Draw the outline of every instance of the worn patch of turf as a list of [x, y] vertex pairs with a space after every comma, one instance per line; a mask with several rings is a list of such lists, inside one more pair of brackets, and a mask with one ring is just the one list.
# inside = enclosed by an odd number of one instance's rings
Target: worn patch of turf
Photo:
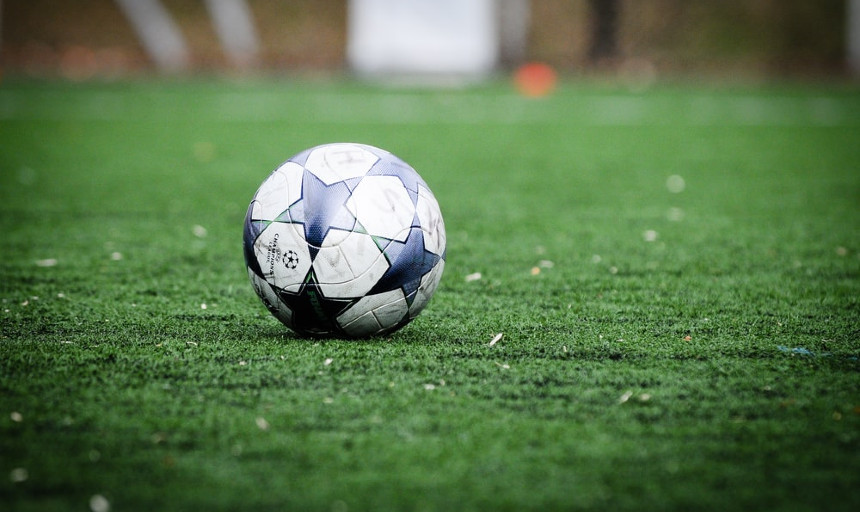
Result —
[[[855, 510], [860, 504], [860, 97], [856, 90], [822, 86], [718, 90], [694, 86], [659, 87], [643, 93], [567, 83], [553, 97], [524, 99], [506, 85], [438, 91], [376, 89], [349, 83], [313, 84], [268, 81], [242, 84], [212, 82], [104, 84], [5, 83], [0, 89], [0, 499], [3, 510], [78, 510], [110, 504], [112, 510], [728, 510]], [[307, 147], [333, 141], [359, 141], [389, 149], [418, 169], [440, 200], [448, 232], [448, 260], [441, 287], [425, 312], [401, 332], [375, 341], [311, 340], [294, 337], [266, 312], [248, 284], [241, 253], [241, 224], [247, 204], [262, 179], [281, 161]]]

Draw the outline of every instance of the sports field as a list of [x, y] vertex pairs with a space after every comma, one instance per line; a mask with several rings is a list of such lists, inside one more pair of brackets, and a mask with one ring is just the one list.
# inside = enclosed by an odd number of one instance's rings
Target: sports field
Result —
[[[860, 495], [860, 91], [842, 86], [707, 87], [689, 84], [657, 86], [646, 91], [568, 82], [547, 99], [524, 99], [504, 82], [460, 90], [388, 89], [350, 83], [266, 81], [237, 83], [212, 81], [79, 84], [5, 82], [0, 89], [0, 509], [12, 511], [79, 510], [465, 511], [476, 510], [859, 510]], [[302, 339], [291, 334], [266, 311], [247, 280], [242, 253], [242, 223], [248, 203], [262, 180], [283, 160], [307, 147], [334, 141], [364, 142], [390, 150], [414, 166], [435, 192], [445, 219], [448, 237], [446, 275], [423, 315], [391, 337], [368, 341]]]

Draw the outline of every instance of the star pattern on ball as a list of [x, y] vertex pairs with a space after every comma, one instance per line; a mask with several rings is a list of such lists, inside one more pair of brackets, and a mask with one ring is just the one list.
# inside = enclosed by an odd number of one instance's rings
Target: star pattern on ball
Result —
[[[438, 284], [445, 258], [444, 229], [438, 209], [426, 184], [408, 164], [384, 150], [360, 144], [336, 143], [314, 147], [297, 154], [276, 170], [280, 175], [265, 181], [253, 198], [245, 218], [244, 253], [248, 270], [255, 290], [271, 313], [301, 336], [320, 336], [369, 337], [392, 332], [409, 323], [424, 307]], [[363, 154], [362, 158], [338, 158], [338, 154]]]
[[303, 175], [301, 199], [290, 206], [286, 213], [290, 222], [303, 225], [305, 239], [308, 244], [312, 260], [316, 256], [327, 234], [333, 229], [348, 231], [354, 230], [356, 226], [356, 219], [346, 206], [347, 201], [359, 179], [346, 180], [327, 185], [314, 174], [306, 170]]
[[327, 334], [339, 331], [335, 318], [359, 300], [357, 299], [349, 299], [329, 298], [324, 296], [317, 283], [313, 272], [311, 272], [299, 291], [295, 293], [283, 291], [278, 291], [278, 296], [293, 313], [293, 327], [301, 332], [312, 334]]
[[403, 242], [395, 240], [390, 241], [385, 249], [385, 255], [390, 264], [388, 269], [369, 293], [378, 293], [401, 288], [409, 304], [411, 304], [420, 285], [421, 279], [435, 267], [441, 257], [425, 248], [423, 230], [419, 227], [412, 227], [408, 238]]
[[298, 266], [299, 260], [298, 254], [294, 251], [290, 250], [284, 255], [283, 259], [285, 266], [289, 269], [294, 269]]
[[409, 165], [395, 157], [389, 155], [389, 159], [380, 159], [367, 173], [368, 176], [393, 176], [398, 178], [403, 184], [414, 204], [417, 204], [419, 186], [426, 188], [428, 187], [420, 177]]

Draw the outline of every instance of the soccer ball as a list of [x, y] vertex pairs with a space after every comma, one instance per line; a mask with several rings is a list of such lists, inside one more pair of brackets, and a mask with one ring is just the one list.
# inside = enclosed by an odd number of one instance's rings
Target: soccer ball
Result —
[[428, 303], [441, 278], [446, 256], [446, 234], [438, 203], [427, 185], [413, 168], [389, 152], [367, 145], [348, 143], [335, 143], [311, 148], [292, 157], [270, 174], [257, 191], [248, 209], [244, 224], [244, 253], [248, 274], [256, 292], [271, 313], [298, 334], [307, 336], [368, 337], [393, 332], [414, 319]]

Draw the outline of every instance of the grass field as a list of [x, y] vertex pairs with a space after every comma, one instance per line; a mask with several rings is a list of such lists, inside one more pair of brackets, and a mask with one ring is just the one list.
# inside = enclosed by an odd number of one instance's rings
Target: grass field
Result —
[[[217, 82], [104, 84], [4, 83], [0, 93], [0, 510], [115, 510], [858, 510], [860, 500], [860, 91], [836, 86], [709, 87], [676, 84], [635, 93], [620, 88], [568, 83], [548, 99], [519, 98], [507, 84], [443, 91], [387, 90], [349, 83]], [[241, 247], [243, 214], [257, 186], [278, 163], [306, 147], [333, 141], [359, 141], [388, 149], [418, 168], [440, 201], [448, 233], [448, 261], [439, 291], [419, 319], [389, 338], [367, 341], [297, 339], [268, 314], [247, 281]]]

